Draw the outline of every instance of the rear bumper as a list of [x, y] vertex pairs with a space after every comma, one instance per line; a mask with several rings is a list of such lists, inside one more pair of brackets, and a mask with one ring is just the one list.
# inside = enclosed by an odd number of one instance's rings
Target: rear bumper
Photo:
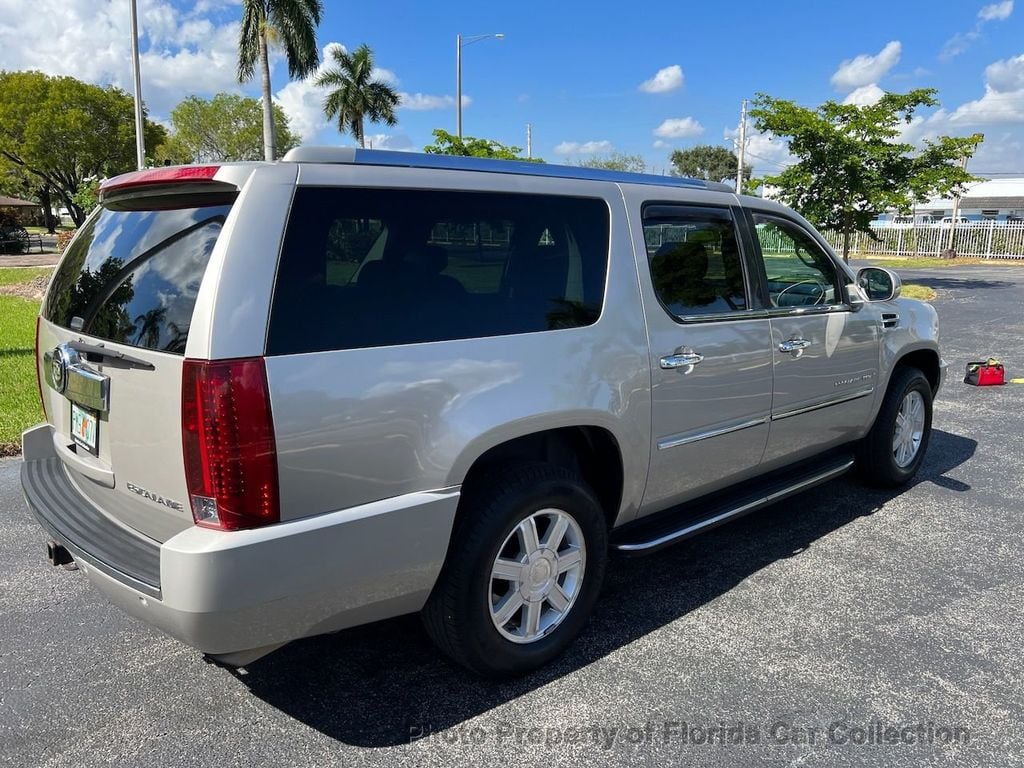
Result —
[[459, 495], [458, 488], [410, 494], [349, 509], [247, 531], [223, 532], [196, 527], [186, 530], [159, 544], [111, 519], [78, 492], [53, 451], [47, 424], [25, 432], [22, 480], [27, 505], [49, 535], [69, 550], [91, 581], [122, 609], [206, 653], [225, 656], [419, 610], [429, 595], [444, 560]]

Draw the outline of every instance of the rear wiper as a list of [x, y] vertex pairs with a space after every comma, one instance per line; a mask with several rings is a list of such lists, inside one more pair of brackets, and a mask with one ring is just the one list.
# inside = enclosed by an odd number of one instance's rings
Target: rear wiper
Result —
[[120, 362], [129, 366], [149, 370], [154, 370], [154, 365], [140, 358], [132, 356], [122, 352], [109, 349], [101, 344], [92, 344], [80, 340], [71, 342], [67, 345], [78, 352], [98, 356], [103, 358]]

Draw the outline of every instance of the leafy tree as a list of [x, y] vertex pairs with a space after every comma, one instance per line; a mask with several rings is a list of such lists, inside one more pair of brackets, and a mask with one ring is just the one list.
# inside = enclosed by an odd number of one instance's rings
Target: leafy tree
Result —
[[[0, 155], [8, 166], [13, 166], [33, 180], [35, 187], [47, 186], [62, 202], [78, 226], [84, 221], [85, 213], [73, 198], [85, 178], [110, 176], [133, 169], [136, 163], [133, 97], [118, 89], [87, 84], [70, 77], [50, 77], [38, 72], [0, 72]], [[159, 125], [145, 121], [145, 145], [154, 147], [166, 140], [166, 131]]]
[[239, 36], [239, 49], [237, 73], [239, 82], [249, 82], [254, 76], [258, 64], [260, 70], [262, 94], [264, 158], [270, 162], [276, 158], [274, 119], [268, 51], [271, 42], [279, 43], [284, 48], [290, 79], [305, 78], [314, 73], [319, 64], [319, 53], [316, 43], [316, 31], [324, 8], [320, 0], [242, 0], [242, 20]]
[[[442, 129], [436, 129], [431, 132], [435, 139], [434, 144], [423, 147], [426, 153], [477, 157], [497, 159], [516, 160], [528, 160], [520, 156], [523, 148], [515, 146], [507, 146], [493, 140], [465, 136], [461, 139], [457, 136]], [[532, 162], [545, 162], [537, 158], [532, 158]]]
[[[737, 173], [738, 159], [735, 153], [721, 146], [709, 145], [699, 145], [686, 150], [674, 150], [669, 158], [673, 166], [674, 175], [696, 178], [719, 182], [727, 180], [735, 180]], [[748, 164], [744, 169], [744, 178], [749, 180], [752, 168]]]
[[887, 93], [874, 105], [860, 106], [829, 101], [814, 109], [804, 107], [760, 93], [751, 112], [757, 128], [788, 139], [790, 152], [799, 160], [778, 175], [764, 178], [766, 183], [780, 187], [782, 200], [820, 226], [836, 229], [843, 233], [843, 257], [848, 260], [851, 235], [855, 230], [872, 235], [869, 223], [888, 208], [909, 211], [915, 202], [924, 202], [932, 196], [946, 196], [974, 178], [959, 166], [960, 159], [973, 155], [984, 136], [978, 134], [961, 138], [939, 137], [917, 152], [913, 146], [900, 140], [900, 124], [909, 124], [918, 108], [936, 106], [935, 89], [917, 89], [905, 94]]
[[641, 155], [630, 155], [619, 152], [613, 152], [606, 156], [596, 155], [580, 160], [578, 166], [583, 167], [629, 172], [642, 173], [646, 171], [646, 163]]
[[335, 66], [320, 74], [316, 80], [316, 86], [330, 89], [324, 101], [324, 112], [329, 121], [337, 118], [338, 128], [342, 134], [351, 133], [361, 147], [365, 147], [364, 121], [368, 119], [372, 122], [393, 126], [397, 124], [395, 111], [399, 103], [399, 95], [389, 84], [373, 79], [374, 60], [371, 49], [364, 43], [351, 54], [339, 46], [330, 50]]
[[[258, 100], [233, 94], [220, 93], [209, 100], [191, 96], [179, 103], [171, 112], [172, 135], [165, 144], [157, 149], [157, 162], [167, 160], [176, 163], [258, 160], [263, 157], [262, 128], [262, 108]], [[282, 154], [299, 144], [299, 138], [290, 131], [288, 118], [280, 106], [274, 103], [275, 148]]]
[[98, 206], [99, 180], [95, 178], [91, 178], [83, 181], [76, 192], [73, 197], [75, 204], [87, 214]]

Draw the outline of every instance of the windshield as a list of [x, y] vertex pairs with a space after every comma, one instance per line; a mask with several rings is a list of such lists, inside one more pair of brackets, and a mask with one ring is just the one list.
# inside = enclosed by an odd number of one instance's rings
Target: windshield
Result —
[[211, 253], [231, 205], [221, 199], [217, 204], [144, 210], [104, 208], [88, 222], [66, 252], [53, 277], [43, 314], [47, 319], [66, 328], [111, 341], [183, 355], [196, 298]]

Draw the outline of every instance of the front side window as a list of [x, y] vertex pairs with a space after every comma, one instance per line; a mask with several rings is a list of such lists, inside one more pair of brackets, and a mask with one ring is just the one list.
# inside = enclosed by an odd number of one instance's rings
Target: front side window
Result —
[[666, 310], [677, 318], [737, 312], [749, 308], [735, 226], [728, 209], [678, 207], [666, 205], [650, 205], [645, 207], [643, 214], [645, 242], [654, 290]]
[[280, 261], [271, 314], [267, 353], [282, 354], [373, 347], [566, 329], [595, 323], [602, 308], [609, 247], [609, 210], [602, 200], [538, 195], [406, 190], [309, 187], [297, 190]]
[[798, 225], [787, 220], [754, 213], [753, 217], [758, 240], [765, 267], [769, 299], [773, 307], [802, 307], [825, 306], [842, 303], [836, 267], [824, 250], [811, 235]]

